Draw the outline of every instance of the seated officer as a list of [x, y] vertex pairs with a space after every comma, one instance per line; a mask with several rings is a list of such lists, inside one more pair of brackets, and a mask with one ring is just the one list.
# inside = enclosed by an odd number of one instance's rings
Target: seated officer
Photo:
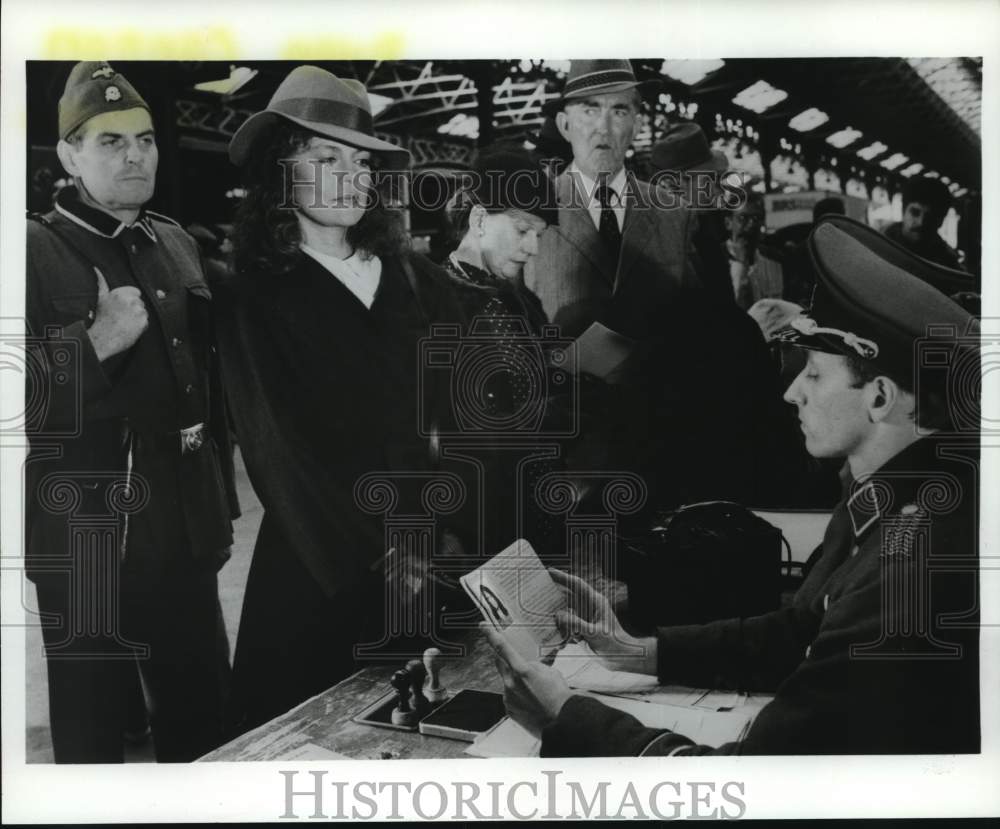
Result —
[[[553, 577], [572, 595], [584, 618], [562, 613], [563, 632], [583, 637], [610, 668], [656, 674], [662, 682], [776, 691], [742, 740], [713, 749], [669, 731], [654, 730], [590, 697], [574, 696], [559, 673], [540, 663], [526, 663], [497, 633], [486, 632], [498, 654], [509, 714], [541, 738], [544, 756], [626, 755], [630, 754], [975, 753], [980, 749], [976, 572], [978, 512], [978, 400], [944, 402], [944, 366], [964, 357], [978, 380], [978, 329], [964, 310], [926, 283], [925, 268], [935, 268], [864, 226], [840, 216], [823, 218], [809, 241], [820, 275], [810, 315], [795, 319], [784, 337], [809, 351], [806, 366], [787, 390], [785, 400], [796, 405], [809, 452], [816, 457], [846, 457], [844, 497], [833, 513], [811, 571], [790, 606], [758, 617], [660, 629], [653, 638], [633, 638], [623, 630], [606, 600], [580, 580], [553, 570]], [[967, 350], [955, 338], [928, 336], [929, 326], [947, 326], [975, 337]], [[956, 433], [959, 410], [968, 415], [966, 437]], [[913, 366], [934, 366], [915, 376]]]

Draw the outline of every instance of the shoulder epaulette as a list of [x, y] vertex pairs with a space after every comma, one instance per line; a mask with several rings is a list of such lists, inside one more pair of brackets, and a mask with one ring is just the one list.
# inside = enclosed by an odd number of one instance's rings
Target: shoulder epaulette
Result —
[[172, 218], [154, 211], [146, 210], [146, 215], [155, 219], [175, 226], [183, 230], [183, 228], [181, 224]]
[[885, 529], [883, 537], [883, 553], [900, 558], [909, 557], [913, 552], [917, 535], [921, 532], [926, 530], [929, 514], [926, 509], [916, 503], [907, 503], [885, 523]]

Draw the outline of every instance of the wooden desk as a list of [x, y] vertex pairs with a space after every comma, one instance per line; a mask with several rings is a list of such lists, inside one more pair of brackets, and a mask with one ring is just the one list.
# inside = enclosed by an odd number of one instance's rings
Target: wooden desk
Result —
[[[365, 668], [294, 709], [202, 757], [199, 761], [261, 761], [276, 760], [300, 746], [310, 743], [355, 759], [472, 758], [465, 753], [468, 743], [355, 723], [350, 719], [391, 690], [388, 679], [404, 664], [400, 661], [384, 666]], [[502, 681], [493, 662], [493, 653], [484, 637], [476, 632], [467, 639], [467, 656], [442, 660], [441, 680], [452, 692], [464, 688], [502, 692]]]

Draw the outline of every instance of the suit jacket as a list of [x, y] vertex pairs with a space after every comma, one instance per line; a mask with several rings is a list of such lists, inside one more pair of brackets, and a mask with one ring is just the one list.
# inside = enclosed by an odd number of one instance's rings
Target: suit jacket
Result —
[[570, 172], [565, 172], [556, 179], [557, 198], [559, 203], [559, 224], [548, 229], [539, 242], [539, 253], [525, 265], [525, 285], [539, 297], [550, 322], [560, 326], [564, 336], [576, 337], [597, 320], [638, 340], [650, 327], [649, 315], [684, 284], [697, 282], [692, 261], [694, 222], [693, 214], [686, 209], [657, 206], [649, 185], [630, 176], [620, 258], [617, 267], [602, 242], [587, 209], [585, 201]]
[[661, 629], [658, 633], [658, 672], [662, 681], [756, 689], [776, 689], [775, 699], [761, 710], [744, 740], [712, 749], [674, 733], [646, 728], [632, 717], [585, 697], [572, 697], [543, 736], [544, 756], [711, 754], [972, 753], [980, 751], [977, 558], [978, 548], [978, 450], [960, 449], [929, 436], [909, 446], [861, 484], [853, 483], [831, 517], [819, 557], [790, 607], [756, 617]]

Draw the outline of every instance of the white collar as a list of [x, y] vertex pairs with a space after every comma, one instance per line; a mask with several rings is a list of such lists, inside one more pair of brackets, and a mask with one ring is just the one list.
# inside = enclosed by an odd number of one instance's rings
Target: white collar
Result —
[[380, 283], [381, 269], [381, 260], [375, 255], [365, 258], [357, 251], [345, 260], [322, 252], [301, 242], [300, 249], [324, 267], [357, 297], [367, 308], [371, 308], [375, 294]]
[[[597, 182], [579, 169], [574, 161], [567, 169], [568, 174], [581, 186], [583, 196], [589, 198], [591, 202], [596, 201]], [[624, 165], [614, 177], [606, 182], [609, 187], [615, 194], [620, 204], [624, 203], [624, 196], [627, 184], [627, 175]]]

